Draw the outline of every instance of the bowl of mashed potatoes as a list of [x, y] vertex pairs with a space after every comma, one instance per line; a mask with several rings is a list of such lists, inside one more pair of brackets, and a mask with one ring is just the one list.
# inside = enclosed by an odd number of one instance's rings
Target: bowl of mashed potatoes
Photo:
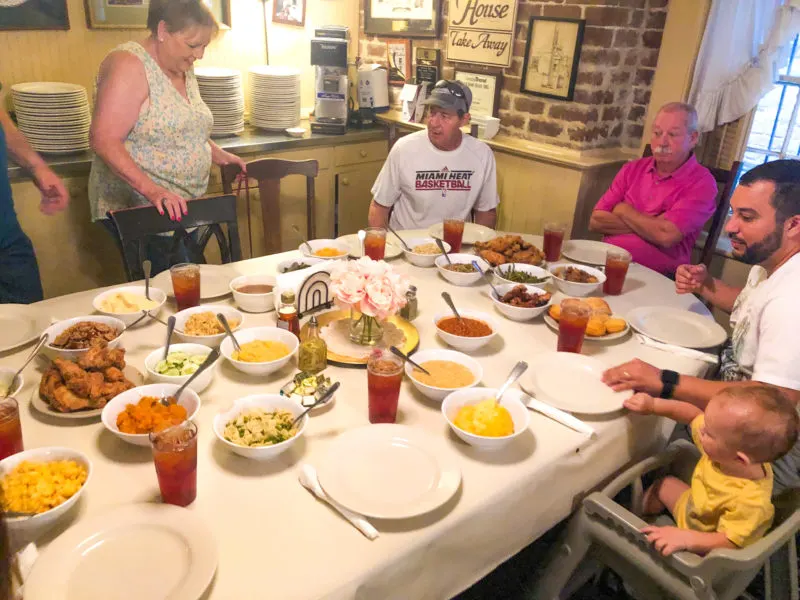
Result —
[[521, 400], [523, 394], [520, 390], [513, 388], [506, 391], [500, 403], [494, 402], [498, 389], [474, 387], [453, 392], [443, 400], [441, 411], [446, 421], [455, 434], [468, 444], [484, 450], [498, 450], [506, 446], [528, 429], [530, 418], [528, 410]]
[[444, 349], [430, 349], [415, 352], [412, 356], [413, 360], [428, 371], [430, 375], [426, 374], [406, 361], [405, 372], [416, 388], [424, 395], [432, 400], [441, 401], [449, 394], [460, 389], [472, 388], [480, 382], [483, 376], [483, 370], [479, 362], [466, 354], [457, 351]]
[[295, 335], [285, 330], [272, 326], [265, 326], [242, 329], [234, 334], [241, 348], [241, 352], [235, 348], [230, 337], [225, 337], [220, 346], [220, 352], [235, 368], [250, 375], [266, 375], [279, 370], [287, 364], [297, 352], [299, 345], [299, 341]]
[[[147, 310], [150, 314], [157, 316], [165, 304], [167, 297], [165, 292], [150, 285], [150, 301], [145, 294], [145, 286], [141, 286], [126, 286], [113, 288], [100, 293], [94, 298], [93, 303], [94, 310], [103, 315], [117, 318], [127, 326], [140, 317], [142, 310]], [[149, 318], [139, 323], [142, 325], [147, 325]]]

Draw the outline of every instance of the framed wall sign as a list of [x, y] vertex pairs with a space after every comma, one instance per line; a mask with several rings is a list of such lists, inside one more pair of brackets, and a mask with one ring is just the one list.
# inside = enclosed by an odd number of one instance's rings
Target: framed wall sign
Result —
[[434, 85], [440, 78], [440, 51], [434, 48], [418, 47], [414, 47], [415, 63], [415, 83], [420, 84], [427, 84]]
[[513, 42], [516, 24], [517, 0], [449, 0], [446, 46], [448, 60], [499, 67], [510, 67], [513, 51]]
[[439, 19], [441, 0], [364, 0], [365, 33], [369, 35], [395, 36], [407, 38], [415, 37], [424, 38], [434, 38], [439, 36]]
[[469, 111], [471, 115], [492, 116], [496, 117], [499, 109], [500, 92], [502, 87], [502, 72], [486, 73], [463, 70], [456, 68], [454, 75], [455, 79], [467, 85], [472, 93], [472, 103]]
[[306, 0], [273, 0], [273, 9], [272, 22], [303, 27], [305, 23]]
[[529, 32], [524, 59], [521, 83], [521, 92], [539, 96], [571, 101], [573, 97], [585, 24], [585, 20], [539, 17], [530, 17]]
[[[86, 12], [87, 26], [92, 29], [146, 29], [147, 14], [149, 7], [149, 0], [84, 0]], [[211, 10], [222, 28], [229, 28], [231, 24], [230, 0], [202, 0]]]
[[403, 85], [411, 82], [411, 41], [407, 39], [390, 39], [385, 41], [387, 49], [387, 58], [388, 80], [391, 85]]
[[67, 4], [67, 0], [0, 0], [0, 30], [70, 30]]

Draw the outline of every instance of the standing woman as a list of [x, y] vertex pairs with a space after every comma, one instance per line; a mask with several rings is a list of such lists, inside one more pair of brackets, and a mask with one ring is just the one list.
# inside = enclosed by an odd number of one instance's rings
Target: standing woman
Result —
[[[242, 159], [223, 150], [209, 139], [214, 117], [201, 98], [193, 69], [194, 62], [203, 57], [205, 49], [218, 31], [218, 23], [202, 0], [150, 0], [147, 24], [150, 34], [142, 43], [131, 41], [118, 46], [103, 61], [98, 74], [96, 100], [90, 136], [94, 156], [89, 183], [89, 196], [93, 221], [105, 220], [107, 211], [150, 204], [177, 222], [187, 213], [187, 200], [205, 194], [211, 165], [238, 164], [244, 172], [245, 164]], [[153, 240], [147, 251], [156, 272], [167, 268], [166, 257], [171, 239], [163, 238]]]

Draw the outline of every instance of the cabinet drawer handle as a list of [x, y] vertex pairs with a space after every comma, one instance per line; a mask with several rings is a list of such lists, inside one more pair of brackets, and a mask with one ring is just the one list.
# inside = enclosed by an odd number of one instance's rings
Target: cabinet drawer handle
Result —
[[350, 184], [349, 179], [345, 177], [346, 178], [342, 178], [342, 182], [341, 180], [342, 185], [347, 186]]
[[366, 157], [367, 155], [367, 151], [362, 149], [359, 153], [362, 158]]

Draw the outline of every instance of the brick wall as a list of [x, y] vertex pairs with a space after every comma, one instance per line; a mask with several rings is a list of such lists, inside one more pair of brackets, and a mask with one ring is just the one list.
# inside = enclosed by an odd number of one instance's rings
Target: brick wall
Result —
[[[503, 71], [503, 88], [500, 101], [501, 132], [510, 136], [579, 149], [614, 147], [638, 147], [643, 133], [643, 126], [660, 47], [669, 0], [519, 0], [517, 29], [511, 66]], [[569, 103], [520, 93], [520, 84], [530, 16], [581, 18], [586, 20], [586, 25], [573, 101]], [[362, 5], [360, 57], [367, 62], [385, 62], [385, 46], [375, 38], [363, 34], [363, 9]], [[448, 62], [445, 56], [445, 32], [438, 40], [414, 39], [411, 47], [436, 47], [442, 49], [442, 76], [451, 78], [456, 64], [474, 70], [482, 70], [481, 66]], [[442, 29], [446, 29], [446, 18], [442, 18]], [[397, 88], [393, 92], [393, 101], [397, 101]], [[445, 11], [448, 2], [441, 0]]]

